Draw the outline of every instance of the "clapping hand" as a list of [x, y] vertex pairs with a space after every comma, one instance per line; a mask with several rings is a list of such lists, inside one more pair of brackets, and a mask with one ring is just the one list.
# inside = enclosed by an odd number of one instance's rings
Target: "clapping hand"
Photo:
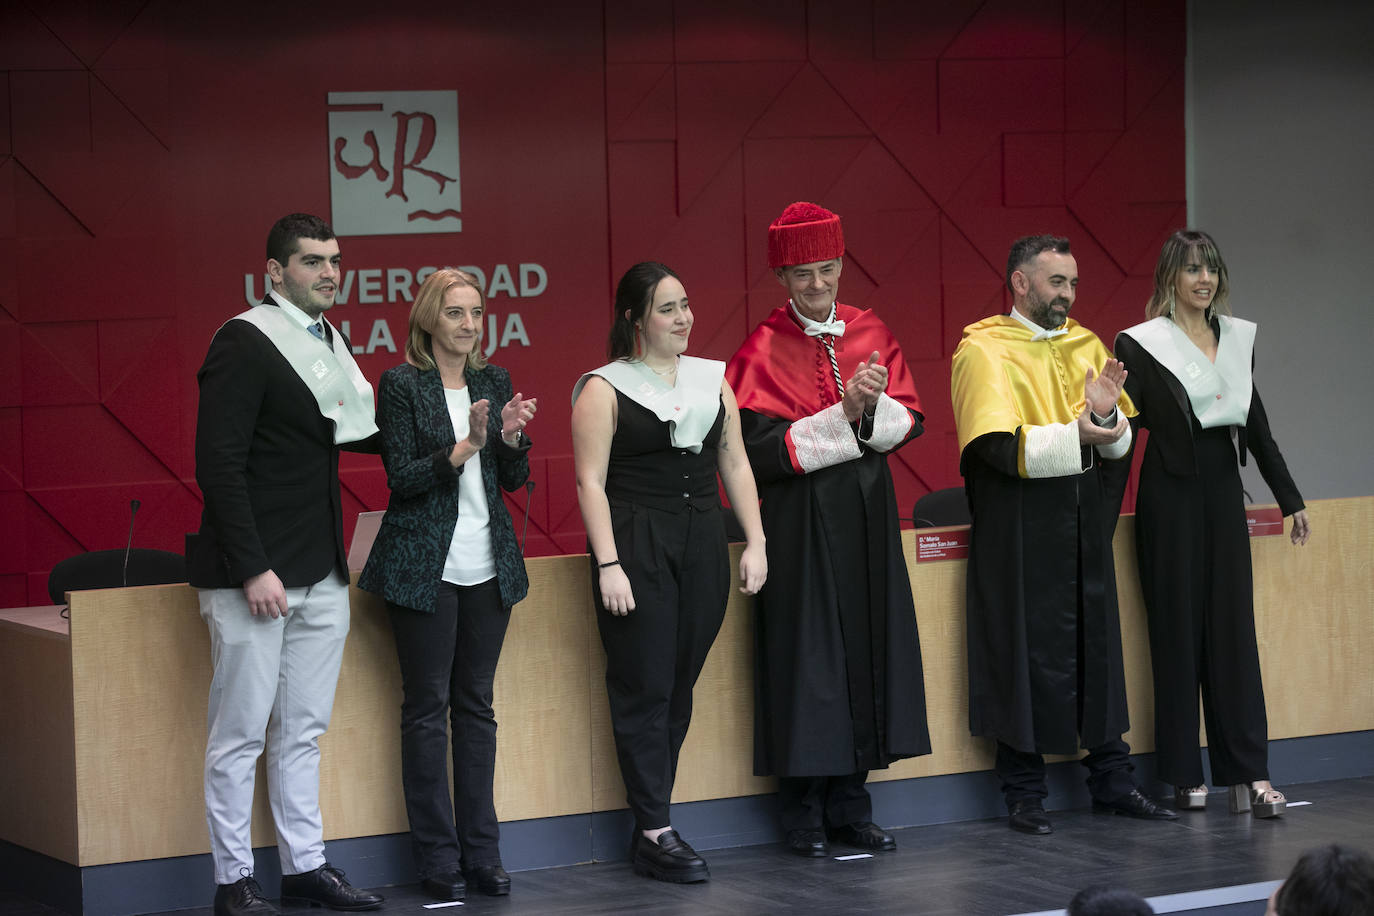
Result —
[[469, 413], [469, 427], [468, 442], [475, 448], [479, 450], [485, 446], [487, 435], [487, 429], [489, 410], [489, 400], [481, 399], [471, 405]]
[[1109, 358], [1104, 365], [1100, 374], [1095, 376], [1091, 367], [1087, 370], [1085, 384], [1085, 398], [1088, 405], [1097, 416], [1105, 418], [1110, 415], [1116, 404], [1127, 376], [1127, 371], [1121, 361]]
[[1092, 414], [1102, 417], [1111, 416], [1126, 376], [1124, 365], [1119, 360], [1109, 359], [1103, 368], [1101, 375], [1096, 375], [1091, 368], [1087, 369], [1085, 383], [1085, 408], [1077, 419], [1080, 444], [1093, 446], [1110, 445], [1118, 441], [1129, 427], [1129, 422], [1123, 413], [1118, 413], [1115, 425], [1111, 427], [1100, 427], [1093, 421]]
[[537, 398], [522, 399], [522, 393], [517, 392], [510, 401], [504, 405], [501, 412], [502, 418], [502, 438], [508, 442], [517, 437], [522, 432], [537, 410]]
[[846, 386], [842, 403], [845, 416], [850, 422], [854, 422], [865, 412], [871, 413], [875, 409], [881, 394], [885, 391], [888, 381], [888, 369], [879, 362], [880, 354], [875, 349], [866, 361], [860, 363]]

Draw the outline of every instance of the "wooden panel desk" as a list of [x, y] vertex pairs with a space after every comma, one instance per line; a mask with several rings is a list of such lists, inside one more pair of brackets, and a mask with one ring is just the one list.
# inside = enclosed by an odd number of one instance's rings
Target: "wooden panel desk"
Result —
[[[74, 593], [70, 629], [54, 608], [0, 611], [0, 838], [80, 867], [208, 852], [202, 793], [206, 703], [210, 674], [208, 638], [193, 589], [175, 585]], [[499, 736], [496, 787], [498, 814], [507, 821], [623, 808], [623, 791], [614, 757], [603, 678], [604, 658], [594, 624], [585, 556], [530, 559], [531, 595], [514, 610], [495, 685]], [[1253, 539], [1257, 620], [1272, 739], [1374, 729], [1374, 686], [1367, 660], [1374, 655], [1374, 497], [1318, 501], [1309, 508], [1315, 534], [1307, 548], [1294, 548], [1285, 536]], [[382, 601], [353, 589], [352, 621], [331, 728], [323, 740], [322, 798], [328, 839], [385, 835], [407, 830], [399, 782], [399, 674]], [[916, 562], [914, 532], [903, 533], [920, 628], [933, 755], [901, 762], [871, 778], [885, 780], [990, 769], [991, 743], [968, 736], [963, 560]], [[772, 781], [752, 776], [752, 605], [733, 589], [726, 619], [697, 688], [693, 726], [682, 753], [675, 802], [771, 792]], [[1148, 643], [1134, 559], [1133, 517], [1118, 526], [1115, 548], [1134, 752], [1153, 749]], [[254, 845], [274, 843], [261, 778], [254, 820]]]

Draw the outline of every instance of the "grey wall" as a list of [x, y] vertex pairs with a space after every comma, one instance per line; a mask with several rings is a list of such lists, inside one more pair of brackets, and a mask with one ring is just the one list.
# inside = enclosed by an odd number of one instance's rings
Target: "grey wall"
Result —
[[[1374, 4], [1317, 0], [1296, 4], [1272, 4], [1243, 0], [1191, 0], [1188, 59], [1188, 192], [1190, 223], [1215, 235], [1231, 272], [1233, 313], [1258, 322], [1256, 381], [1280, 446], [1306, 499], [1374, 495], [1374, 326]], [[1273, 500], [1252, 464], [1245, 471], [1245, 485], [1257, 503]]]

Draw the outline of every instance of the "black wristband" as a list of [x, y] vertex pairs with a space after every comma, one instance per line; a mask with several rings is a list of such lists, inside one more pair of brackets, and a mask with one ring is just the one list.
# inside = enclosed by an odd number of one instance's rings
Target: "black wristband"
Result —
[[620, 560], [616, 560], [605, 563], [598, 564], [598, 569], [603, 569], [620, 565]]

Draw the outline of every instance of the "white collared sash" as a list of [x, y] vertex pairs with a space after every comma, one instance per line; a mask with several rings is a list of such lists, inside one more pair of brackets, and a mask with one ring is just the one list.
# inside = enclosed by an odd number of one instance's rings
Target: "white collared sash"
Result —
[[377, 432], [373, 391], [345, 346], [343, 336], [334, 329], [332, 347], [293, 321], [278, 306], [258, 305], [234, 317], [257, 326], [278, 350], [315, 397], [322, 415], [333, 423], [335, 444], [364, 440]]
[[583, 375], [573, 388], [572, 399], [574, 403], [588, 378], [594, 375], [605, 379], [618, 391], [655, 414], [658, 419], [668, 423], [672, 446], [700, 454], [704, 439], [714, 424], [720, 408], [720, 399], [725, 363], [721, 361], [680, 356], [676, 384], [669, 389], [660, 384], [652, 370], [639, 361], [617, 360]]
[[1182, 329], [1162, 315], [1125, 331], [1179, 381], [1187, 394], [1195, 416], [1203, 428], [1246, 425], [1253, 388], [1251, 369], [1256, 326], [1253, 322], [1226, 316], [1218, 316], [1220, 330], [1215, 364], [1209, 361]]

